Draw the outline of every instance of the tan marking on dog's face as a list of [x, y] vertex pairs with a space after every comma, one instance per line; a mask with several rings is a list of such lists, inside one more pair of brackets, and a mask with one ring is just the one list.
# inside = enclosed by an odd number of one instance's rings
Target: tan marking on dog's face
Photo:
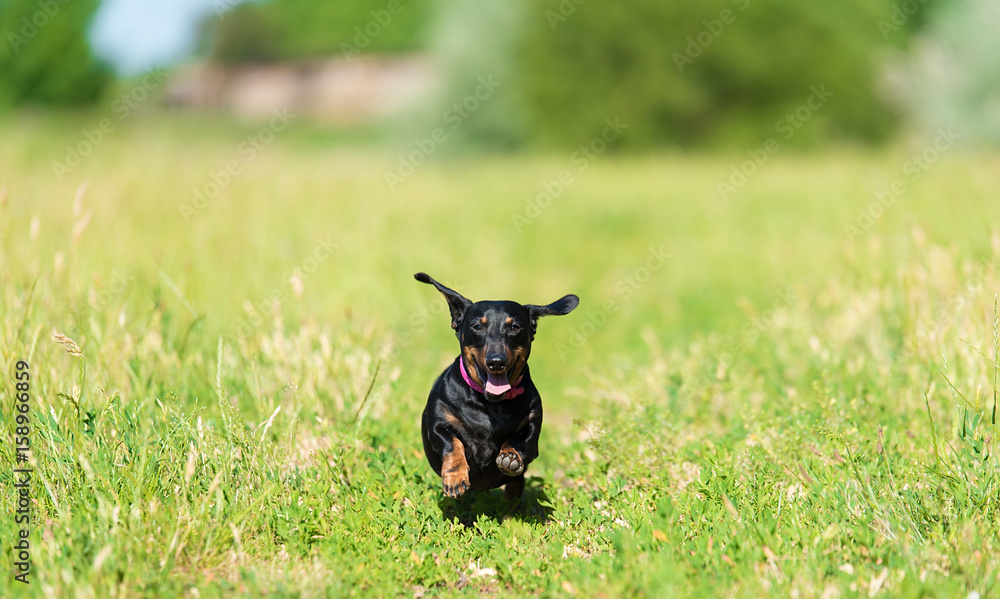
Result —
[[510, 370], [509, 380], [512, 385], [522, 376], [527, 362], [529, 352], [529, 348], [525, 346], [516, 346], [508, 349], [507, 354], [508, 362], [513, 365]]
[[480, 320], [480, 323], [485, 326], [486, 325], [487, 325], [488, 320], [486, 316], [482, 316]]
[[484, 387], [484, 382], [479, 374], [480, 370], [475, 366], [482, 366], [479, 360], [479, 353], [477, 348], [468, 346], [462, 347], [463, 358], [465, 361], [466, 372], [475, 383], [481, 387]]

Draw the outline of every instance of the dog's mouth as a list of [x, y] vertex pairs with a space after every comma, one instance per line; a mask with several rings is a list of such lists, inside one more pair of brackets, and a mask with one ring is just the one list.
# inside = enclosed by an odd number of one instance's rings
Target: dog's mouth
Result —
[[524, 375], [525, 365], [522, 360], [507, 361], [503, 368], [491, 369], [481, 362], [475, 352], [463, 351], [463, 355], [461, 360], [462, 374], [469, 386], [485, 396], [486, 400], [492, 403], [515, 398], [525, 392], [523, 386], [519, 386]]
[[506, 371], [499, 373], [494, 373], [486, 369], [487, 379], [484, 387], [487, 394], [496, 397], [502, 396], [511, 390], [512, 386], [509, 381]]

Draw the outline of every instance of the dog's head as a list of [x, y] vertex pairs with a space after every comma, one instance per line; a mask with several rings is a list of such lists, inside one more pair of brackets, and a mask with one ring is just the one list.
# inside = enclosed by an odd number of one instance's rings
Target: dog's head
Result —
[[578, 306], [579, 298], [575, 295], [567, 295], [548, 305], [521, 304], [511, 301], [486, 301], [472, 302], [453, 290], [442, 285], [424, 273], [416, 273], [415, 278], [419, 281], [433, 285], [445, 296], [451, 313], [452, 326], [459, 340], [466, 370], [473, 381], [484, 389], [486, 397], [491, 401], [500, 401], [504, 395], [523, 374], [530, 351], [531, 344], [537, 329], [537, 319], [542, 316], [567, 314]]

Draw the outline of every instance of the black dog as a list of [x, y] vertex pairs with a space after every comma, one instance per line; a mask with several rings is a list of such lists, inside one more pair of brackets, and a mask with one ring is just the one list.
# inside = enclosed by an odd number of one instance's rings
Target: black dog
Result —
[[422, 436], [425, 453], [432, 468], [442, 477], [445, 496], [457, 497], [470, 489], [493, 489], [504, 485], [507, 499], [518, 499], [523, 493], [525, 468], [538, 456], [538, 442], [542, 421], [542, 410], [540, 396], [529, 375], [527, 361], [539, 316], [567, 314], [577, 307], [580, 298], [570, 294], [547, 306], [522, 305], [512, 301], [480, 301], [474, 303], [423, 273], [414, 275], [418, 281], [434, 285], [445, 297], [451, 312], [452, 326], [460, 342], [461, 354], [437, 379], [430, 393], [422, 419]]

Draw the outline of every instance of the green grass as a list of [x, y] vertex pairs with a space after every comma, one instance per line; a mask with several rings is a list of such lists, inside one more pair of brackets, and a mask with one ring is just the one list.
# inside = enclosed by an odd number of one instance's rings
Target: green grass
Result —
[[[989, 597], [998, 592], [1000, 484], [993, 417], [997, 386], [996, 262], [1000, 259], [1000, 157], [950, 152], [913, 182], [901, 171], [910, 151], [777, 154], [727, 203], [715, 186], [743, 156], [600, 157], [518, 235], [510, 216], [570, 164], [569, 156], [463, 159], [428, 163], [392, 192], [383, 180], [398, 158], [373, 146], [318, 143], [316, 135], [291, 130], [264, 150], [204, 211], [185, 222], [179, 207], [237, 152], [248, 130], [137, 118], [114, 131], [82, 165], [59, 182], [50, 166], [90, 123], [28, 120], [0, 131], [0, 185], [8, 191], [0, 213], [0, 359], [8, 376], [0, 390], [0, 533], [4, 568], [0, 596], [115, 597], [571, 595], [582, 596], [818, 596]], [[419, 418], [430, 384], [457, 351], [440, 295], [411, 277], [424, 270], [472, 298], [548, 302], [572, 291], [583, 303], [571, 316], [542, 320], [531, 366], [547, 415], [524, 503], [509, 505], [498, 491], [446, 500], [420, 449]], [[32, 585], [12, 580], [15, 362], [31, 366]], [[897, 177], [909, 188], [862, 236], [850, 241], [843, 228]], [[671, 256], [645, 277], [651, 247]], [[53, 335], [67, 335], [83, 355], [73, 355]]]

